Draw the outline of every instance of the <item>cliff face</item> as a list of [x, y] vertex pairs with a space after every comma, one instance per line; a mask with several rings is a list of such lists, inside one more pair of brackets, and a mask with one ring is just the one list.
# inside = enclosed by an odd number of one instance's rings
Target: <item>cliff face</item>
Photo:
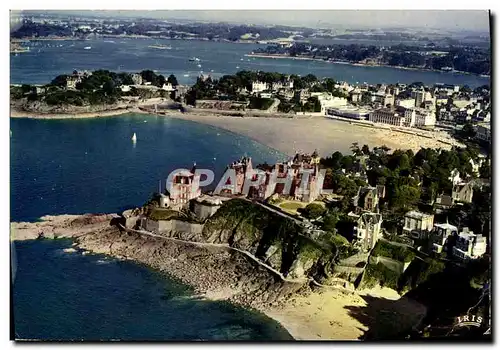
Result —
[[205, 242], [227, 244], [234, 248], [247, 251], [275, 269], [286, 277], [297, 278], [315, 277], [320, 272], [323, 262], [331, 260], [335, 249], [329, 246], [320, 244], [303, 235], [301, 227], [291, 219], [279, 215], [248, 201], [240, 199], [234, 199], [224, 203], [220, 209], [205, 223], [201, 236]]
[[202, 225], [175, 220], [161, 221], [147, 220], [145, 228], [151, 232], [155, 232], [169, 238], [176, 238], [193, 242], [221, 244], [250, 253], [280, 273], [285, 277], [293, 279], [307, 279], [312, 277], [319, 281], [331, 276], [334, 268], [333, 259], [336, 253], [336, 247], [331, 243], [314, 240], [303, 234], [303, 228], [292, 219], [285, 217], [244, 199], [232, 199], [224, 203], [219, 210]]

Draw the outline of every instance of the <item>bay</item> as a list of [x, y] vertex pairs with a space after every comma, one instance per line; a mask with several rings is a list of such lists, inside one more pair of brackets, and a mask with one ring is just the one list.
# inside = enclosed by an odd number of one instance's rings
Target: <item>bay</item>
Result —
[[[489, 84], [489, 78], [459, 73], [408, 70], [386, 67], [370, 67], [314, 61], [246, 57], [245, 55], [264, 45], [254, 44], [240, 44], [205, 41], [192, 41], [140, 38], [110, 38], [106, 39], [60, 41], [52, 40], [31, 42], [25, 45], [30, 46], [30, 52], [11, 56], [11, 84], [47, 84], [57, 75], [70, 73], [74, 70], [90, 70], [105, 69], [117, 71], [137, 72], [148, 68], [164, 75], [175, 74], [180, 84], [193, 84], [201, 72], [217, 78], [225, 74], [233, 74], [241, 70], [258, 70], [302, 75], [313, 74], [320, 78], [329, 77], [342, 81], [374, 84], [381, 83], [403, 83], [422, 82], [426, 84], [440, 83], [466, 85], [473, 87]], [[153, 49], [152, 45], [172, 46], [171, 50]], [[188, 61], [193, 57], [200, 57], [200, 62]], [[83, 49], [90, 46], [90, 50]]]

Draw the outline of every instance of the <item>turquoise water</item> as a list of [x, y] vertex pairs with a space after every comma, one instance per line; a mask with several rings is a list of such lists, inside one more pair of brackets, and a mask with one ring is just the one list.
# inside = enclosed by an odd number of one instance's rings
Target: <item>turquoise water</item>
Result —
[[14, 313], [16, 337], [22, 339], [67, 340], [160, 340], [291, 340], [291, 336], [280, 325], [261, 314], [253, 312], [222, 302], [214, 302], [195, 298], [189, 288], [137, 264], [107, 258], [101, 255], [90, 255], [82, 256], [80, 252], [67, 254], [62, 250], [71, 246], [71, 242], [67, 240], [19, 241], [16, 245], [18, 266], [13, 290], [14, 298]]
[[[86, 41], [46, 41], [29, 43], [31, 51], [17, 56], [11, 54], [11, 83], [33, 83], [44, 84], [50, 82], [57, 74], [67, 74], [75, 69], [82, 70], [108, 69], [114, 71], [140, 71], [144, 69], [156, 70], [163, 74], [175, 74], [181, 84], [192, 84], [201, 71], [218, 77], [224, 74], [232, 74], [240, 70], [252, 70], [275, 71], [287, 74], [297, 74], [302, 75], [313, 74], [319, 77], [330, 77], [340, 81], [376, 84], [381, 83], [403, 83], [422, 82], [426, 84], [443, 83], [465, 85], [472, 87], [489, 84], [489, 78], [465, 74], [424, 71], [415, 71], [384, 67], [365, 67], [323, 62], [280, 59], [252, 58], [243, 56], [264, 45], [250, 44], [240, 44], [194, 41], [184, 41], [161, 39], [133, 39], [116, 38], [103, 40], [99, 39]], [[158, 50], [147, 46], [160, 44], [173, 46], [171, 50]], [[201, 68], [197, 67], [198, 62], [190, 62], [189, 58], [194, 56], [200, 58]], [[91, 46], [91, 50], [83, 50], [87, 46]]]
[[[157, 188], [159, 180], [167, 177], [169, 172], [177, 168], [190, 167], [195, 160], [198, 166], [213, 169], [218, 179], [227, 164], [246, 153], [257, 162], [272, 162], [284, 158], [282, 154], [246, 138], [213, 127], [182, 120], [140, 115], [128, 115], [123, 117], [71, 120], [51, 120], [11, 119], [11, 221], [33, 221], [46, 214], [98, 212], [116, 212], [123, 209], [142, 205]], [[98, 256], [64, 253], [63, 249], [71, 246], [69, 241], [38, 240], [15, 243], [15, 253], [17, 260], [13, 296], [16, 337], [59, 340], [83, 339], [88, 340], [112, 339], [133, 340], [274, 340], [291, 339], [290, 335], [271, 319], [226, 303], [205, 301], [192, 298], [192, 294], [187, 288], [145, 267], [129, 262], [123, 262]], [[134, 131], [139, 139], [135, 145], [130, 140]]]

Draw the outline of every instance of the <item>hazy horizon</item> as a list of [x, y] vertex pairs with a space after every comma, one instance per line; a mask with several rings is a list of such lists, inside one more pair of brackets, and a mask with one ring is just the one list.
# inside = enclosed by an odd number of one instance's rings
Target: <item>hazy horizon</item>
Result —
[[431, 29], [444, 29], [456, 31], [476, 31], [489, 32], [489, 10], [79, 10], [55, 10], [35, 12], [57, 13], [78, 16], [89, 16], [87, 15], [118, 17], [145, 17], [157, 19], [219, 22], [272, 25], [304, 26], [314, 28], [340, 28], [344, 29], [369, 28], [386, 28], [397, 27]]

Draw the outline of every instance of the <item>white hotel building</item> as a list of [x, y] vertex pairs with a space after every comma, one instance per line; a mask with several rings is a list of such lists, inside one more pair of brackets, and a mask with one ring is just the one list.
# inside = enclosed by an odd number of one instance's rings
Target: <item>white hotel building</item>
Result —
[[395, 108], [383, 108], [373, 111], [370, 115], [369, 119], [371, 122], [387, 124], [397, 126], [402, 126], [411, 127], [415, 125], [415, 114], [416, 114], [414, 109], [407, 109], [400, 107]]

